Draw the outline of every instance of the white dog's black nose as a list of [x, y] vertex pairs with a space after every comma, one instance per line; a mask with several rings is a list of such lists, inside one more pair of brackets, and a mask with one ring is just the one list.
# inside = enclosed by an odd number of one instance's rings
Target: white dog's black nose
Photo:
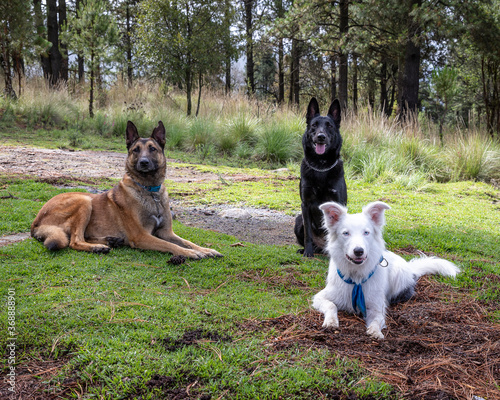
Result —
[[363, 256], [364, 252], [364, 249], [360, 247], [356, 247], [353, 251], [353, 252], [356, 257], [360, 257]]

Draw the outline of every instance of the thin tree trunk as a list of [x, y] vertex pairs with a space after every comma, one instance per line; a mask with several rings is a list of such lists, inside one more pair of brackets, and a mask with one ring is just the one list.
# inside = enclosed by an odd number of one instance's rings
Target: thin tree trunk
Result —
[[[68, 56], [67, 45], [60, 43], [60, 63], [61, 61], [59, 78], [65, 82], [69, 81], [68, 80], [69, 69], [68, 64]], [[59, 0], [59, 6], [58, 10], [59, 18], [59, 31], [62, 31], [62, 27], [67, 23], [67, 19], [66, 0]]]
[[284, 53], [283, 38], [279, 38], [278, 49], [278, 99], [278, 104], [282, 104], [284, 101], [285, 84], [284, 83]]
[[230, 0], [225, 0], [224, 16], [225, 36], [224, 42], [225, 52], [225, 95], [229, 95], [231, 92], [231, 63], [232, 59], [231, 38], [231, 20], [230, 9], [231, 5]]
[[132, 57], [132, 53], [131, 34], [132, 36], [131, 27], [130, 2], [131, 1], [127, 0], [126, 5], [126, 46], [127, 68], [127, 75], [128, 87], [131, 88], [133, 84], [133, 74]]
[[192, 111], [192, 101], [191, 97], [192, 91], [192, 79], [191, 75], [192, 75], [190, 68], [188, 67], [186, 71], [186, 84], [187, 104], [187, 116], [190, 116]]
[[91, 52], [91, 63], [90, 74], [91, 72], [90, 79], [90, 90], [89, 109], [89, 113], [90, 119], [94, 117], [93, 107], [94, 97], [94, 82], [95, 78], [94, 69], [94, 54], [95, 53]]
[[298, 107], [300, 103], [300, 53], [301, 53], [299, 40], [293, 39], [292, 51], [292, 55], [294, 68], [292, 72], [292, 77], [293, 101]]
[[[282, 104], [284, 101], [285, 92], [284, 75], [284, 46], [283, 37], [279, 37], [278, 40], [278, 93], [277, 100], [278, 104]], [[283, 0], [276, 0], [277, 16], [279, 18], [283, 18], [284, 16]]]
[[[342, 109], [346, 109], [348, 104], [348, 55], [341, 49], [339, 49], [339, 98]], [[341, 37], [345, 37], [348, 33], [349, 25], [348, 0], [340, 0], [339, 6], [340, 12], [340, 33]]]
[[202, 87], [202, 74], [200, 70], [198, 78], [198, 84], [199, 88], [198, 95], [197, 107], [195, 116], [197, 117], [199, 113], [201, 97]]
[[380, 81], [380, 108], [383, 113], [387, 116], [388, 116], [388, 108], [389, 106], [387, 88], [387, 63], [383, 60], [381, 64]]
[[253, 95], [255, 92], [254, 65], [253, 54], [253, 20], [252, 16], [254, 4], [254, 0], [243, 0], [244, 2], [245, 13], [246, 43], [246, 55], [247, 59], [246, 66], [247, 91], [249, 96]]
[[330, 97], [332, 103], [337, 97], [337, 86], [336, 65], [336, 61], [335, 57], [337, 57], [333, 55], [330, 57], [331, 67], [331, 72], [330, 93]]
[[[78, 82], [80, 83], [84, 83], [85, 81], [85, 75], [84, 58], [83, 54], [79, 53], [77, 54], [78, 74]], [[82, 0], [76, 0], [76, 9], [79, 10], [81, 6], [82, 2]]]
[[358, 74], [357, 59], [357, 55], [353, 53], [353, 83], [352, 81], [353, 87], [353, 108], [354, 112], [357, 112], [358, 100]]

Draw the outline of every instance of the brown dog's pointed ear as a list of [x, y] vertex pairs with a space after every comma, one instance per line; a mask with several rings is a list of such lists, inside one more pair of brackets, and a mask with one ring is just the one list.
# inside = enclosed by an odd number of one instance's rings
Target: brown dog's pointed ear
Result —
[[166, 141], [166, 135], [165, 128], [162, 122], [163, 121], [158, 121], [158, 126], [154, 129], [152, 134], [151, 137], [152, 138], [160, 145], [162, 149], [164, 148]]
[[310, 101], [310, 102], [307, 108], [306, 119], [308, 126], [310, 122], [315, 116], [320, 115], [319, 105], [316, 99], [316, 98], [313, 97]]
[[340, 127], [341, 119], [341, 110], [340, 103], [338, 99], [335, 99], [332, 103], [329, 109], [328, 114], [334, 121], [338, 129]]
[[126, 142], [127, 148], [128, 150], [139, 137], [138, 131], [135, 125], [130, 121], [127, 122], [126, 135]]

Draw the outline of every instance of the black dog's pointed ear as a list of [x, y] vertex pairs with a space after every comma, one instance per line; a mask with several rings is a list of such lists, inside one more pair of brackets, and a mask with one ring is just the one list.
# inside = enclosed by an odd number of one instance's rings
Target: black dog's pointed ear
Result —
[[316, 116], [320, 114], [319, 105], [316, 99], [316, 98], [313, 97], [310, 101], [310, 102], [307, 108], [306, 120], [307, 124]]
[[329, 109], [328, 114], [334, 121], [338, 129], [340, 127], [341, 119], [341, 110], [340, 103], [338, 99], [335, 99], [332, 103]]
[[152, 138], [160, 145], [163, 150], [166, 142], [166, 135], [165, 128], [162, 122], [163, 121], [158, 121], [158, 126], [154, 129], [152, 134], [151, 137]]
[[126, 141], [127, 149], [129, 149], [132, 145], [139, 137], [138, 131], [135, 125], [130, 121], [127, 122], [126, 135]]

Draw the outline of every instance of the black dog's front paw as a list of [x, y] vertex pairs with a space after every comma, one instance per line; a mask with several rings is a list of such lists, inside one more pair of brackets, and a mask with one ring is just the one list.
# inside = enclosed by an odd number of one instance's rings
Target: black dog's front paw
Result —
[[108, 246], [112, 248], [116, 248], [122, 246], [124, 246], [125, 242], [123, 238], [117, 237], [106, 237], [106, 239]]
[[304, 254], [305, 249], [302, 248], [297, 250], [297, 254]]

